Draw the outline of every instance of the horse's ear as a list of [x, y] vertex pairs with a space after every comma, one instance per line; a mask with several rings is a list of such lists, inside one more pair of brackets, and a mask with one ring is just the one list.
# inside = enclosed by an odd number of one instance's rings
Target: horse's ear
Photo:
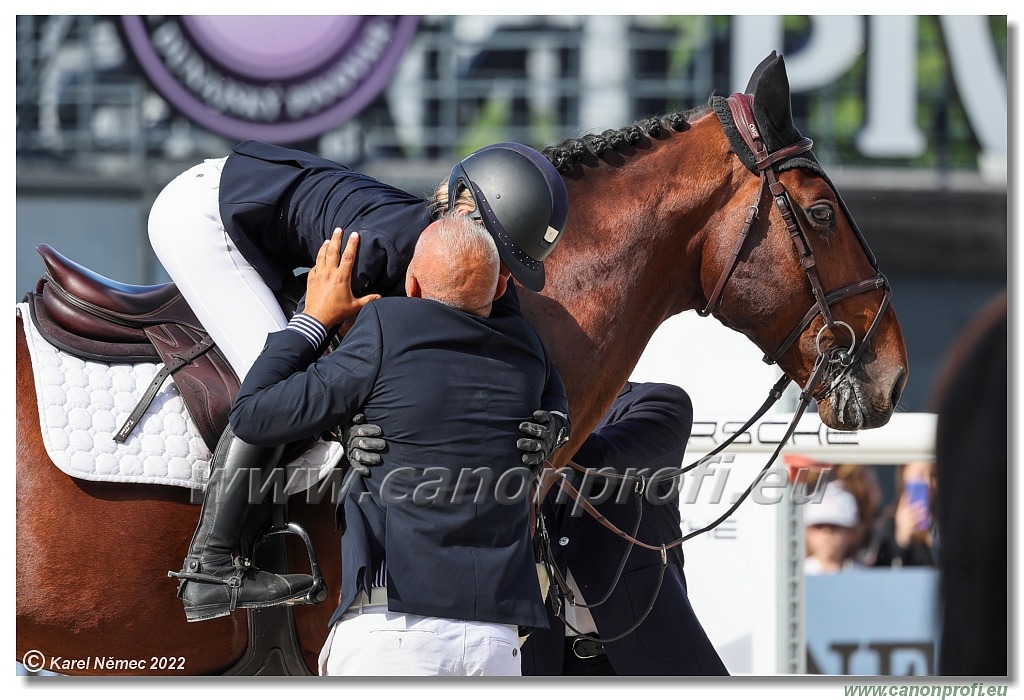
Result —
[[769, 152], [774, 151], [791, 144], [799, 139], [800, 135], [793, 122], [789, 83], [783, 57], [774, 53], [759, 66], [761, 71], [757, 78], [757, 83], [753, 91], [753, 109], [755, 118]]
[[773, 62], [777, 57], [777, 53], [773, 50], [766, 58], [762, 60], [752, 73], [744, 92], [746, 94], [754, 94], [758, 81], [767, 66]]

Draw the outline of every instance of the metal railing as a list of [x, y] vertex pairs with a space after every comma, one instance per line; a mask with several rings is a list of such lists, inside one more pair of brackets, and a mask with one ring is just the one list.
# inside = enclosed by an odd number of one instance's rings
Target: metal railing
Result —
[[[481, 17], [476, 24], [457, 16], [426, 16], [387, 91], [352, 120], [300, 147], [351, 163], [397, 158], [448, 161], [485, 143], [508, 139], [542, 145], [590, 131], [621, 127], [639, 117], [702, 104], [714, 90], [728, 87], [730, 17]], [[161, 161], [190, 161], [227, 150], [232, 141], [209, 132], [172, 109], [149, 85], [122, 38], [117, 16], [18, 16], [17, 21], [17, 155], [19, 166], [68, 168], [86, 172], [135, 172]], [[854, 148], [855, 129], [841, 116], [864, 101], [862, 64], [829, 86], [801, 95], [795, 105], [797, 122], [813, 135], [820, 160], [848, 165], [877, 165]], [[894, 167], [968, 169], [976, 167], [977, 148], [963, 113], [945, 82], [920, 85], [919, 126], [928, 133], [929, 151], [921, 158], [883, 163]], [[937, 32], [922, 30], [919, 51], [933, 60], [943, 52]], [[628, 50], [606, 52], [611, 42]], [[1005, 36], [995, 37], [1005, 54]]]

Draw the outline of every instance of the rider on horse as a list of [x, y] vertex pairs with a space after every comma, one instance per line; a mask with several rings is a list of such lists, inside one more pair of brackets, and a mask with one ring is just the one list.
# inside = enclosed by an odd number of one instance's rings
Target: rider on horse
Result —
[[[339, 227], [348, 235], [358, 230], [360, 252], [352, 277], [353, 295], [402, 295], [405, 271], [420, 233], [443, 210], [468, 215], [483, 224], [495, 239], [502, 263], [501, 275], [511, 275], [534, 292], [544, 287], [544, 259], [557, 243], [568, 213], [566, 188], [559, 174], [543, 155], [524, 145], [509, 143], [485, 147], [456, 164], [447, 183], [439, 187], [432, 204], [327, 159], [258, 142], [244, 142], [225, 159], [207, 161], [178, 176], [159, 196], [150, 214], [150, 236], [156, 254], [241, 379], [245, 376], [270, 333], [284, 328], [288, 322], [272, 294], [296, 268], [311, 267], [322, 244]], [[196, 621], [228, 615], [235, 607], [258, 607], [303, 601], [313, 585], [312, 576], [263, 572], [236, 556], [251, 506], [249, 470], [276, 467], [285, 447], [257, 447], [241, 440], [228, 428], [216, 448], [199, 523], [178, 579], [187, 619]], [[526, 439], [524, 461], [540, 463], [569, 431], [568, 417], [551, 411], [520, 428], [537, 440]], [[492, 314], [519, 314], [518, 299], [512, 286], [495, 304]], [[552, 388], [564, 406], [564, 388], [556, 373]]]

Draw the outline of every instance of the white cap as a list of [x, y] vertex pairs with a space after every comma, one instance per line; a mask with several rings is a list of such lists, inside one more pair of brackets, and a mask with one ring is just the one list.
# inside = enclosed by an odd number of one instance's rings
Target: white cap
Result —
[[846, 527], [854, 527], [858, 521], [858, 510], [856, 501], [853, 495], [842, 487], [841, 482], [831, 481], [826, 486], [820, 502], [810, 501], [803, 506], [803, 517], [805, 526], [824, 524], [836, 525]]

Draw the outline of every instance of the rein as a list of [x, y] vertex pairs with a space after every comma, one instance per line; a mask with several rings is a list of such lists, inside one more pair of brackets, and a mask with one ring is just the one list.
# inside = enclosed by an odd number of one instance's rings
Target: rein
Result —
[[[634, 482], [638, 500], [638, 521], [631, 535], [611, 522], [572, 485], [565, 470], [559, 471], [559, 485], [584, 511], [612, 533], [627, 542], [628, 546], [608, 591], [597, 604], [578, 604], [586, 608], [595, 607], [606, 601], [621, 577], [625, 562], [634, 546], [661, 553], [661, 563], [657, 585], [646, 610], [636, 623], [616, 636], [601, 638], [581, 632], [566, 620], [562, 608], [561, 591], [570, 605], [577, 605], [574, 594], [566, 579], [555, 565], [550, 539], [539, 501], [535, 503], [537, 544], [549, 579], [549, 592], [556, 617], [578, 636], [600, 643], [616, 641], [635, 631], [648, 617], [659, 595], [668, 563], [667, 550], [717, 527], [734, 513], [764, 476], [791, 438], [810, 401], [823, 398], [854, 365], [875, 333], [890, 302], [891, 290], [887, 280], [874, 263], [875, 276], [826, 293], [807, 236], [796, 215], [789, 193], [778, 177], [777, 164], [811, 150], [813, 142], [806, 138], [769, 153], [753, 116], [752, 96], [736, 93], [727, 100], [736, 127], [754, 156], [761, 183], [755, 201], [749, 208], [732, 253], [705, 307], [697, 312], [702, 318], [710, 315], [720, 302], [725, 288], [738, 263], [752, 225], [759, 215], [762, 200], [770, 193], [800, 258], [800, 264], [808, 279], [814, 303], [775, 352], [764, 355], [763, 362], [775, 365], [817, 317], [822, 316], [823, 324], [815, 339], [817, 355], [813, 368], [800, 394], [800, 402], [784, 436], [764, 466], [741, 495], [723, 514], [707, 525], [689, 532], [674, 541], [655, 545], [636, 539], [642, 512], [641, 497], [645, 489], [663, 481], [674, 479], [692, 470], [730, 445], [768, 411], [780, 398], [791, 379], [785, 375], [773, 386], [763, 404], [744, 425], [712, 451], [689, 465], [649, 478], [643, 476], [599, 473], [602, 478], [613, 481]], [[853, 329], [848, 323], [834, 318], [831, 306], [847, 298], [879, 289], [884, 290], [883, 299], [868, 329], [859, 343]], [[850, 335], [850, 346], [823, 350], [821, 342], [826, 329], [835, 339], [840, 326]], [[828, 369], [840, 367], [827, 386], [818, 388]], [[568, 467], [585, 474], [589, 470], [569, 460]], [[549, 462], [545, 462], [545, 469], [554, 469]], [[861, 239], [870, 260], [874, 260]]]
[[[644, 542], [636, 538], [642, 513], [642, 495], [645, 489], [663, 481], [671, 480], [692, 470], [730, 445], [776, 403], [791, 380], [784, 376], [773, 387], [764, 403], [744, 425], [712, 451], [686, 467], [662, 473], [649, 479], [641, 475], [628, 475], [599, 473], [601, 477], [612, 481], [635, 482], [638, 501], [638, 521], [631, 535], [611, 522], [573, 486], [564, 470], [560, 472], [559, 486], [589, 515], [608, 530], [629, 544], [608, 591], [599, 603], [578, 605], [585, 608], [596, 607], [607, 600], [622, 574], [626, 560], [634, 546], [661, 553], [660, 570], [657, 584], [645, 611], [635, 623], [626, 630], [613, 637], [597, 637], [581, 632], [565, 619], [561, 603], [561, 591], [570, 605], [577, 605], [574, 594], [566, 579], [555, 565], [549, 534], [539, 501], [535, 502], [537, 543], [549, 580], [549, 593], [554, 613], [559, 620], [580, 637], [601, 643], [616, 641], [635, 631], [648, 617], [659, 595], [668, 563], [667, 550], [680, 546], [688, 540], [717, 527], [735, 512], [775, 461], [795, 431], [800, 419], [813, 398], [808, 389], [817, 383], [828, 364], [821, 353], [801, 395], [800, 404], [783, 437], [764, 466], [736, 501], [723, 514], [707, 525], [689, 532], [674, 541], [657, 545]], [[586, 469], [570, 460], [568, 464], [572, 469], [586, 473]], [[545, 462], [545, 469], [554, 469], [550, 462]]]

